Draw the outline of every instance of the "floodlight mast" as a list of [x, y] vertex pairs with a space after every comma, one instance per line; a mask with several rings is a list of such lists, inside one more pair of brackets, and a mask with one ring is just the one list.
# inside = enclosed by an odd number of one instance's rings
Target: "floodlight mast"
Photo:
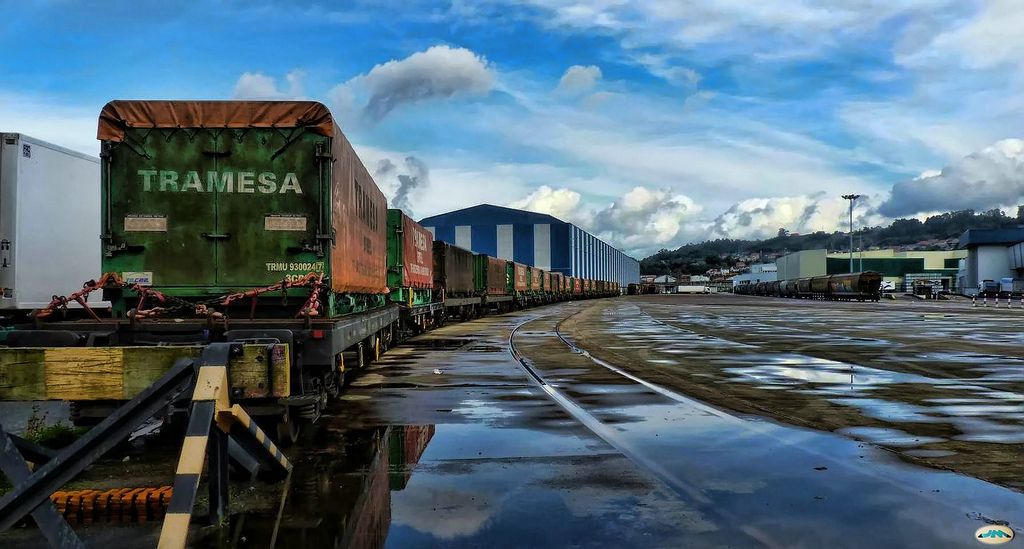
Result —
[[849, 200], [850, 237], [849, 268], [850, 273], [854, 273], [854, 239], [853, 216], [853, 210], [856, 199], [860, 198], [862, 195], [854, 194], [841, 195], [843, 199]]

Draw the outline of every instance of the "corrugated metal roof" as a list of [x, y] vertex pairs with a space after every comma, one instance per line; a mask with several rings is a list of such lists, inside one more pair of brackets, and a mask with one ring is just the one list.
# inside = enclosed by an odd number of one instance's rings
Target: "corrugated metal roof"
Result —
[[1012, 245], [1024, 241], [1024, 228], [1013, 228], [1011, 229], [969, 229], [962, 234], [959, 240], [958, 248], [965, 249], [971, 248], [983, 245]]
[[569, 224], [550, 215], [488, 204], [482, 204], [444, 213], [422, 219], [419, 223], [426, 226], [435, 225], [460, 224], [469, 225], [485, 223], [494, 224], [500, 224], [512, 221], [516, 223], [536, 224], [540, 223]]

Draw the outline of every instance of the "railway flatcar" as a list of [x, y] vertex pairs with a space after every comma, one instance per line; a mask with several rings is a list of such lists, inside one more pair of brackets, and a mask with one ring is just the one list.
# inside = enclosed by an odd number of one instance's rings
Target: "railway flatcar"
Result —
[[[209, 343], [237, 343], [251, 369], [228, 372], [233, 398], [259, 418], [275, 422], [279, 442], [295, 438], [298, 421], [316, 421], [329, 399], [339, 394], [350, 371], [363, 366], [403, 337], [405, 323], [425, 329], [449, 317], [472, 318], [492, 307], [500, 311], [527, 306], [531, 290], [541, 295], [583, 296], [582, 281], [541, 271], [530, 280], [526, 265], [480, 255], [437, 240], [399, 210], [388, 210], [385, 198], [324, 104], [308, 101], [113, 101], [105, 106], [99, 116], [101, 271], [82, 288], [52, 288], [52, 294], [77, 289], [67, 297], [55, 297], [29, 321], [5, 331], [4, 347], [103, 347], [102, 353], [115, 348], [126, 373], [166, 371], [180, 358], [196, 358]], [[110, 414], [122, 392], [73, 406], [73, 419], [81, 425]], [[91, 320], [69, 320], [65, 316], [70, 303], [82, 303]], [[87, 307], [96, 292], [111, 306], [101, 312]]]

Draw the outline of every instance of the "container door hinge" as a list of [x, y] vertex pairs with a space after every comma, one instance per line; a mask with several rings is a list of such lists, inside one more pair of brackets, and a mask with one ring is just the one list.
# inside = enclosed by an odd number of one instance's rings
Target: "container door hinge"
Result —
[[6, 268], [10, 266], [10, 257], [11, 241], [6, 239], [0, 241], [0, 268]]
[[141, 245], [132, 245], [126, 242], [122, 242], [117, 244], [109, 244], [105, 246], [105, 257], [112, 257], [118, 253], [138, 253], [145, 250], [145, 246]]

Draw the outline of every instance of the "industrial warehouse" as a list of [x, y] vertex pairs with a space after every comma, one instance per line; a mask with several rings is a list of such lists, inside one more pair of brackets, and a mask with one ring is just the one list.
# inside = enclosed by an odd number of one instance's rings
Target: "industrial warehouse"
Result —
[[1024, 173], [1023, 44], [1024, 1], [802, 2], [675, 1], [135, 2], [0, 2], [7, 51], [0, 93], [0, 549], [406, 549], [724, 549], [937, 549], [1014, 544], [1024, 525]]
[[550, 215], [485, 204], [421, 219], [420, 223], [432, 233], [435, 239], [447, 242], [468, 250], [526, 264], [568, 276], [601, 278], [616, 281], [624, 288], [629, 284], [638, 283], [640, 278], [639, 262], [575, 225], [557, 219]]

